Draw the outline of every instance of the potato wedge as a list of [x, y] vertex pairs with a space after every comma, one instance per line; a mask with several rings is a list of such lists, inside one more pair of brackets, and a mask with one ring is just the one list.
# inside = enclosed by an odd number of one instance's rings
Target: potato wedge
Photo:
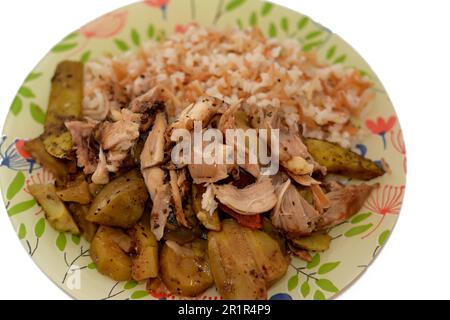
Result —
[[66, 182], [70, 174], [69, 168], [67, 163], [60, 159], [54, 157], [47, 152], [41, 138], [37, 138], [25, 142], [24, 147], [25, 151], [31, 154], [34, 160], [54, 175], [55, 178], [58, 183], [63, 184]]
[[92, 241], [90, 249], [90, 254], [92, 259], [96, 265], [97, 270], [101, 273], [111, 278], [116, 281], [124, 281], [131, 280], [131, 274], [132, 262], [130, 257], [121, 249], [116, 240], [117, 239], [126, 235], [122, 230], [104, 226], [100, 226]]
[[222, 231], [218, 232], [214, 231], [209, 232], [208, 237], [208, 253], [210, 257], [211, 268], [216, 285], [222, 296], [226, 299], [242, 299], [246, 300], [261, 299], [267, 299], [267, 288], [277, 281], [286, 273], [288, 266], [288, 260], [282, 253], [281, 249], [277, 241], [264, 232], [257, 230], [253, 230], [241, 226], [233, 220], [226, 219], [222, 223]]
[[71, 135], [65, 126], [66, 121], [77, 119], [81, 117], [83, 93], [83, 76], [84, 68], [82, 62], [70, 61], [61, 61], [58, 65], [51, 81], [51, 89], [48, 108], [45, 120], [44, 127], [43, 142], [48, 153], [58, 158], [70, 158], [69, 154], [73, 147]]
[[157, 277], [159, 272], [158, 243], [148, 224], [139, 221], [134, 227], [131, 233], [135, 243], [137, 253], [132, 259], [132, 278], [137, 281], [141, 281], [147, 279]]
[[98, 228], [97, 224], [89, 221], [85, 218], [89, 209], [89, 206], [83, 205], [76, 203], [70, 203], [68, 206], [69, 210], [72, 214], [72, 216], [80, 230], [82, 235], [87, 241], [91, 242]]
[[89, 221], [108, 226], [127, 228], [131, 228], [142, 216], [148, 196], [148, 193], [143, 178], [135, 169], [118, 177], [105, 186], [93, 200], [86, 218]]
[[37, 201], [44, 211], [47, 219], [50, 224], [55, 229], [59, 231], [66, 232], [70, 232], [73, 234], [78, 235], [80, 231], [72, 216], [63, 203], [56, 194], [56, 190], [53, 184], [36, 184], [28, 186], [28, 190], [30, 193]]
[[297, 238], [291, 240], [293, 245], [298, 248], [310, 251], [321, 252], [325, 251], [329, 249], [332, 238], [331, 236], [324, 232], [316, 232], [306, 237]]
[[60, 199], [66, 202], [75, 202], [81, 204], [88, 204], [91, 202], [92, 198], [91, 194], [89, 190], [89, 184], [83, 179], [72, 182], [68, 183], [65, 188], [57, 190], [57, 194]]
[[380, 176], [384, 175], [385, 171], [374, 162], [365, 158], [350, 150], [344, 148], [336, 144], [321, 140], [313, 139], [305, 139], [305, 143], [312, 157], [321, 165], [327, 168], [328, 173], [333, 173], [343, 175], [352, 178], [364, 180], [370, 180]]
[[193, 184], [191, 188], [192, 202], [192, 207], [198, 220], [202, 223], [203, 226], [209, 230], [220, 231], [221, 227], [220, 221], [219, 214], [218, 210], [216, 210], [211, 214], [202, 209], [202, 196], [205, 190], [205, 187], [201, 185], [197, 185]]
[[207, 251], [207, 242], [204, 240], [195, 240], [193, 242], [180, 246], [174, 242], [167, 241], [162, 248], [160, 259], [160, 264], [161, 278], [166, 286], [172, 293], [189, 297], [194, 297], [200, 294], [213, 285], [214, 281], [212, 277]]

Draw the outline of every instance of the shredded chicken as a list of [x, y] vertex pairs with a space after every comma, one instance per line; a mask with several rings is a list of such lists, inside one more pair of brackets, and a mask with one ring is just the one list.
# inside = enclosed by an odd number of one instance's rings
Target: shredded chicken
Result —
[[360, 185], [351, 185], [340, 188], [327, 194], [327, 196], [330, 202], [330, 208], [323, 214], [322, 219], [319, 225], [319, 229], [328, 229], [350, 218], [360, 210], [371, 193], [378, 185], [372, 185], [362, 184]]
[[238, 213], [245, 215], [253, 215], [269, 211], [276, 205], [277, 200], [274, 187], [268, 178], [263, 177], [254, 184], [248, 186], [242, 189], [239, 189], [231, 184], [214, 186], [214, 191], [217, 198], [220, 202]]
[[216, 211], [218, 207], [218, 203], [215, 199], [214, 188], [212, 184], [211, 184], [209, 185], [208, 185], [205, 191], [202, 196], [201, 206], [203, 210], [207, 212], [211, 215]]
[[96, 170], [98, 161], [97, 157], [98, 151], [98, 144], [94, 138], [94, 133], [98, 125], [97, 121], [92, 120], [88, 120], [84, 122], [80, 121], [72, 121], [64, 123], [71, 134], [73, 143], [76, 151], [77, 159], [77, 165], [82, 168], [85, 174], [92, 174]]
[[315, 228], [316, 224], [320, 218], [320, 214], [301, 196], [296, 187], [292, 184], [290, 179], [287, 179], [284, 183], [275, 185], [278, 199], [275, 207], [272, 211], [271, 218], [272, 224], [287, 234], [288, 237], [295, 237], [310, 234]]
[[[170, 212], [170, 205], [172, 197], [171, 191], [169, 185], [165, 182], [166, 174], [164, 170], [156, 165], [161, 162], [164, 156], [164, 151], [163, 147], [158, 147], [165, 145], [165, 138], [164, 136], [167, 125], [166, 117], [164, 113], [157, 114], [153, 128], [148, 136], [141, 153], [141, 172], [153, 203], [150, 220], [151, 224], [151, 229], [157, 239], [160, 240], [163, 236], [165, 227], [167, 222], [167, 218]], [[154, 163], [155, 166], [148, 167], [149, 163]], [[155, 148], [155, 142], [159, 146]]]
[[134, 146], [139, 136], [139, 128], [141, 120], [141, 115], [132, 112], [126, 109], [122, 109], [120, 115], [120, 119], [115, 122], [106, 121], [102, 122], [97, 133], [100, 144], [103, 150], [107, 152], [106, 158], [109, 165], [107, 169], [111, 172], [116, 172], [121, 165], [122, 162], [129, 154], [130, 149]]
[[167, 126], [167, 122], [166, 117], [164, 112], [159, 112], [156, 116], [154, 124], [152, 130], [149, 135], [146, 141], [140, 157], [141, 165], [141, 169], [145, 169], [161, 164], [164, 158], [165, 133]]
[[191, 228], [187, 220], [183, 209], [182, 200], [179, 187], [178, 184], [178, 176], [176, 170], [170, 170], [170, 183], [173, 202], [174, 204], [175, 212], [178, 223], [183, 226], [187, 228]]
[[101, 185], [107, 184], [109, 181], [109, 171], [107, 165], [107, 161], [104, 153], [102, 148], [100, 148], [99, 155], [99, 161], [96, 169], [91, 178], [93, 183]]
[[311, 188], [312, 193], [315, 207], [319, 212], [319, 213], [323, 213], [325, 209], [326, 209], [330, 208], [331, 204], [331, 203], [328, 197], [324, 192], [320, 185], [312, 185]]
[[182, 111], [175, 122], [171, 125], [169, 129], [169, 134], [175, 129], [181, 129], [192, 130], [194, 127], [194, 122], [198, 121], [202, 122], [202, 127], [206, 127], [210, 121], [218, 111], [219, 109], [225, 103], [221, 100], [213, 97], [202, 97], [197, 102], [190, 105]]
[[[170, 209], [170, 204], [171, 196], [170, 189], [168, 184], [162, 184], [164, 185], [159, 185], [156, 189], [154, 197], [152, 198], [153, 202], [153, 205], [151, 213], [150, 220], [151, 229], [157, 240], [163, 239], [164, 231], [165, 227], [167, 223], [167, 219], [171, 210]], [[154, 170], [153, 169], [146, 169], [148, 170]]]
[[137, 97], [131, 101], [128, 107], [129, 110], [134, 113], [138, 113], [142, 114], [147, 112], [151, 109], [156, 105], [158, 101], [161, 101], [162, 97], [162, 93], [164, 89], [158, 86], [157, 86], [149, 91]]

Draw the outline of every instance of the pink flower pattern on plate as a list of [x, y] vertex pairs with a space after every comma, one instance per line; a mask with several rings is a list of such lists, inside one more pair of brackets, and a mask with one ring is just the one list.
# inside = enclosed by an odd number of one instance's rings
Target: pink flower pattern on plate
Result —
[[118, 12], [107, 14], [99, 18], [84, 26], [80, 30], [81, 34], [90, 40], [90, 38], [105, 39], [110, 38], [118, 34], [125, 26], [127, 22], [127, 18], [128, 14], [125, 10], [120, 12]]
[[372, 229], [369, 233], [361, 238], [364, 239], [368, 237], [376, 231], [380, 226], [388, 214], [395, 215], [399, 214], [404, 194], [405, 187], [404, 185], [400, 186], [385, 185], [385, 186], [380, 187], [373, 191], [372, 194], [365, 204], [365, 207], [373, 212], [382, 216], [376, 227]]

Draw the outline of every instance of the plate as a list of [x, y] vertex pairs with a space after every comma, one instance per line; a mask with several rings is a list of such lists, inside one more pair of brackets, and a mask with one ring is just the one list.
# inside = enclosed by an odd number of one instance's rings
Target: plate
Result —
[[[85, 61], [109, 53], [115, 54], [131, 49], [135, 49], [146, 40], [159, 40], [175, 32], [182, 32], [193, 21], [201, 25], [234, 26], [241, 28], [257, 25], [268, 37], [295, 38], [300, 42], [305, 51], [316, 50], [320, 61], [342, 64], [346, 67], [357, 68], [374, 82], [375, 100], [373, 106], [362, 122], [369, 134], [355, 147], [358, 152], [389, 165], [390, 171], [378, 181], [382, 185], [371, 196], [360, 213], [331, 231], [333, 239], [329, 252], [315, 254], [311, 262], [306, 263], [296, 259], [292, 260], [286, 276], [269, 290], [269, 299], [330, 299], [339, 294], [365, 271], [386, 243], [398, 218], [405, 189], [406, 167], [406, 154], [400, 126], [393, 106], [383, 86], [369, 66], [350, 45], [337, 35], [308, 17], [274, 4], [252, 0], [147, 0], [118, 9], [103, 16], [73, 32], [57, 43], [29, 74], [13, 100], [3, 131], [0, 157], [0, 185], [7, 212], [21, 242], [34, 261], [49, 278], [69, 295], [77, 299], [178, 299], [169, 293], [157, 295], [146, 291], [144, 283], [128, 282], [115, 282], [97, 272], [89, 254], [89, 245], [84, 239], [55, 231], [46, 221], [43, 212], [27, 191], [27, 185], [34, 182], [49, 182], [53, 178], [35, 163], [23, 148], [24, 140], [38, 135], [42, 132], [50, 85], [50, 80], [58, 62], [69, 59]], [[197, 299], [221, 299], [219, 293], [211, 288]]]

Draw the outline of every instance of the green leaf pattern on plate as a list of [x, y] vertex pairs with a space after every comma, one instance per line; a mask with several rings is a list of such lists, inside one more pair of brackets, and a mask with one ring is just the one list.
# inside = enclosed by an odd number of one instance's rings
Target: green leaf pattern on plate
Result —
[[9, 184], [6, 195], [7, 200], [12, 200], [23, 187], [25, 183], [25, 176], [23, 172], [19, 171], [18, 171], [15, 176], [11, 183]]
[[371, 223], [367, 224], [351, 228], [351, 229], [344, 233], [345, 236], [348, 237], [353, 237], [361, 234], [369, 230], [373, 225], [374, 224]]
[[291, 291], [297, 287], [299, 279], [298, 280], [298, 275], [295, 275], [290, 278], [289, 277], [288, 284], [288, 290]]
[[19, 227], [18, 234], [19, 239], [21, 240], [25, 239], [27, 232], [26, 227], [22, 222]]
[[45, 113], [40, 106], [32, 102], [31, 104], [30, 102], [30, 112], [32, 117], [36, 122], [40, 124], [44, 124], [45, 120]]
[[297, 267], [291, 264], [296, 273], [290, 277], [287, 283], [288, 291], [292, 291], [301, 283], [299, 290], [303, 298], [307, 298], [312, 290], [311, 286], [315, 285], [316, 292], [313, 298], [316, 299], [317, 291], [321, 292], [325, 300], [325, 296], [322, 291], [330, 293], [336, 293], [340, 291], [335, 284], [330, 279], [321, 277], [319, 279], [318, 275], [322, 276], [330, 273], [337, 269], [341, 265], [341, 261], [323, 262], [321, 265], [321, 257], [319, 253], [315, 253], [311, 260], [311, 261], [306, 264], [306, 267]]
[[245, 0], [232, 0], [230, 1], [229, 1], [225, 8], [226, 11], [231, 11], [236, 9], [242, 5], [247, 1]]
[[24, 212], [33, 207], [36, 205], [36, 201], [33, 199], [29, 200], [23, 201], [15, 205], [8, 209], [8, 216], [10, 216], [11, 217]]
[[386, 243], [390, 235], [390, 230], [386, 230], [384, 231], [380, 234], [378, 238], [378, 242], [379, 246], [384, 246]]
[[60, 232], [56, 240], [56, 245], [57, 247], [60, 251], [64, 251], [66, 247], [67, 241], [66, 234], [64, 232]]
[[35, 235], [38, 239], [41, 238], [45, 231], [46, 225], [46, 223], [45, 218], [40, 218], [42, 219], [39, 219], [34, 228]]
[[264, 3], [262, 8], [261, 10], [261, 14], [262, 16], [266, 16], [272, 11], [273, 7], [274, 7], [272, 3], [268, 2]]
[[132, 293], [130, 298], [133, 300], [136, 300], [141, 299], [148, 296], [149, 294], [148, 292], [143, 290], [138, 290], [140, 291], [136, 291]]
[[129, 290], [135, 288], [138, 284], [139, 283], [134, 280], [129, 280], [131, 281], [126, 282], [124, 286], [125, 291], [126, 290]]

